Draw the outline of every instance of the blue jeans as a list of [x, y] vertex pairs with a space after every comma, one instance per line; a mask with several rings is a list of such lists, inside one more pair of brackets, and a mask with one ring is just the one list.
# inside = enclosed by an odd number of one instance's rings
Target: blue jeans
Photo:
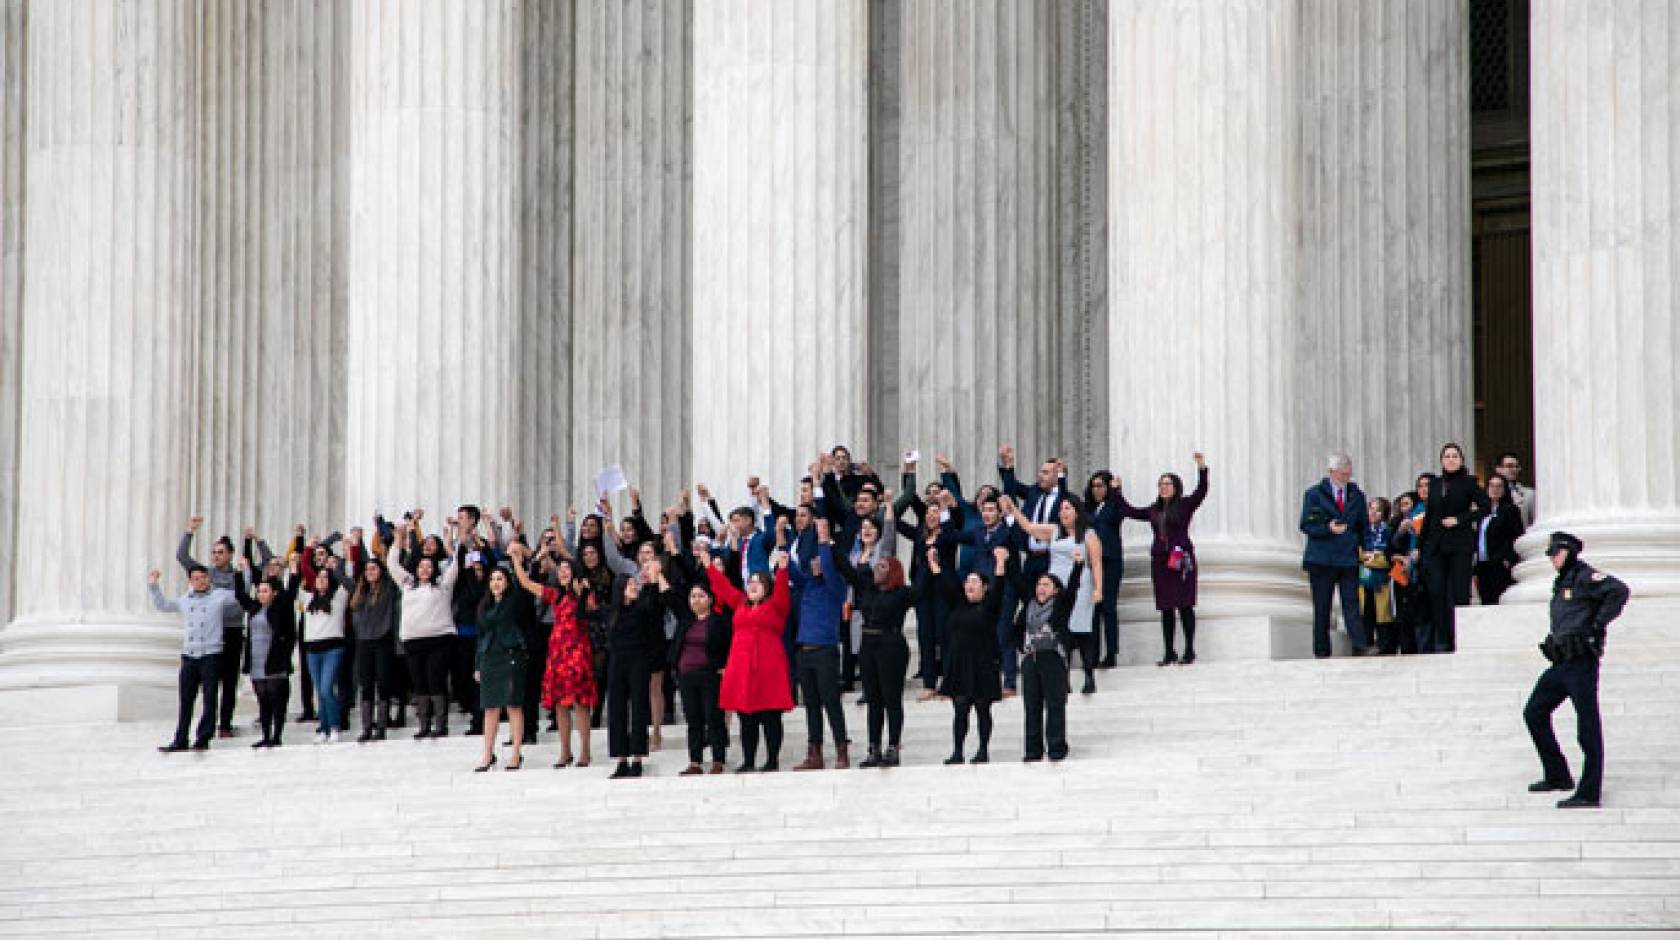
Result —
[[324, 733], [335, 731], [340, 726], [341, 706], [338, 696], [337, 678], [345, 651], [342, 647], [320, 652], [306, 652], [307, 667], [318, 699], [317, 715], [318, 719], [317, 731]]

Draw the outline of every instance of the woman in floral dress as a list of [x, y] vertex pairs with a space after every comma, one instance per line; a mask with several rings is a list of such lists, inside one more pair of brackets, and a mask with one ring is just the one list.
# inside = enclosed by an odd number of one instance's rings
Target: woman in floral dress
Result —
[[542, 704], [557, 714], [562, 748], [555, 768], [565, 768], [573, 763], [571, 736], [573, 725], [577, 729], [579, 741], [577, 767], [587, 767], [590, 763], [590, 717], [598, 696], [589, 623], [599, 615], [589, 583], [579, 576], [571, 559], [561, 559], [554, 568], [558, 587], [540, 585], [530, 578], [523, 564], [515, 564], [514, 568], [522, 586], [553, 608], [553, 626], [550, 634], [547, 664], [542, 685]]

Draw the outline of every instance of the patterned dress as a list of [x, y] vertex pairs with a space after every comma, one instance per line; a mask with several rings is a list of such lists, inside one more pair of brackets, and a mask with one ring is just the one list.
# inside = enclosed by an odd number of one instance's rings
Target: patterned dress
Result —
[[548, 708], [579, 707], [593, 708], [597, 703], [597, 687], [594, 674], [592, 648], [588, 626], [579, 619], [579, 600], [574, 594], [549, 587], [544, 590], [543, 600], [552, 606], [554, 617], [549, 642], [548, 660], [542, 687], [542, 705]]

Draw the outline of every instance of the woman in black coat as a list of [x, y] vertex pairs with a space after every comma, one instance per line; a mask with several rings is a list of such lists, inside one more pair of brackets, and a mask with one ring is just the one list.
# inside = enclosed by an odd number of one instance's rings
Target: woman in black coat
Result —
[[1003, 698], [1000, 675], [1001, 657], [997, 641], [997, 626], [1001, 603], [1001, 589], [992, 583], [1006, 576], [1009, 552], [1000, 546], [993, 551], [995, 564], [991, 578], [974, 570], [958, 585], [954, 567], [944, 565], [936, 548], [927, 549], [928, 570], [951, 609], [946, 624], [949, 645], [940, 692], [953, 701], [953, 751], [946, 764], [962, 764], [970, 711], [976, 711], [980, 744], [971, 763], [986, 763], [992, 727], [991, 704]]
[[1421, 537], [1421, 552], [1430, 606], [1429, 637], [1419, 639], [1420, 652], [1453, 652], [1456, 647], [1455, 607], [1469, 604], [1471, 578], [1476, 552], [1477, 525], [1488, 512], [1487, 496], [1466, 469], [1463, 451], [1457, 443], [1447, 443], [1440, 451], [1441, 474], [1430, 485]]
[[266, 578], [256, 581], [255, 596], [248, 594], [244, 586], [252, 574], [249, 557], [241, 557], [242, 573], [235, 576], [235, 591], [238, 601], [250, 616], [243, 651], [243, 671], [249, 675], [258, 704], [262, 737], [253, 748], [280, 747], [285, 723], [296, 638], [295, 606], [298, 587], [297, 558], [294, 554], [290, 562], [290, 570], [284, 582], [277, 578]]
[[[929, 581], [926, 574], [907, 587], [901, 562], [892, 556], [882, 557], [862, 571], [851, 563], [849, 547], [831, 554], [838, 569], [855, 590], [855, 603], [863, 622], [859, 656], [859, 665], [868, 711], [868, 755], [859, 767], [865, 768], [898, 766], [903, 723], [903, 690], [910, 651], [902, 631], [907, 612], [921, 601]], [[888, 742], [884, 752], [881, 745], [883, 723], [887, 726]]]
[[1505, 478], [1496, 474], [1489, 478], [1486, 489], [1490, 510], [1477, 526], [1475, 579], [1481, 603], [1485, 606], [1497, 605], [1501, 596], [1514, 582], [1512, 571], [1520, 559], [1514, 544], [1525, 532], [1521, 511], [1510, 494]]

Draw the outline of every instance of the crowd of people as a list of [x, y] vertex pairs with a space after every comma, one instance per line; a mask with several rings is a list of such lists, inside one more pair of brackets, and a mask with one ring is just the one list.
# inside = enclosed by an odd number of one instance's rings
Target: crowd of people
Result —
[[[606, 495], [581, 518], [575, 508], [530, 528], [511, 510], [464, 505], [429, 532], [423, 508], [342, 532], [314, 534], [297, 525], [278, 554], [252, 528], [214, 540], [207, 566], [193, 555], [202, 519], [190, 519], [176, 551], [190, 588], [174, 600], [163, 595], [159, 570], [149, 574], [152, 602], [184, 620], [178, 727], [162, 751], [201, 750], [233, 734], [239, 675], [248, 675], [259, 710], [259, 749], [282, 745], [294, 672], [316, 744], [337, 743], [353, 726], [363, 744], [414, 722], [416, 739], [447, 736], [453, 712], [483, 741], [477, 771], [496, 767], [502, 720], [509, 724], [505, 770], [519, 770], [545, 716], [560, 742], [556, 767], [591, 765], [591, 730], [605, 726], [613, 777], [639, 777], [680, 705], [687, 732], [687, 775], [725, 772], [733, 724], [741, 752], [737, 773], [780, 768], [785, 715], [803, 704], [807, 746], [797, 771], [853, 765], [842, 694], [861, 690], [866, 712], [866, 769], [899, 764], [910, 653], [906, 622], [914, 611], [918, 701], [951, 704], [951, 763], [989, 761], [993, 703], [1020, 694], [1025, 718], [1025, 761], [1067, 758], [1066, 707], [1076, 681], [1086, 695], [1096, 690], [1096, 672], [1117, 665], [1124, 521], [1148, 523], [1151, 587], [1162, 628], [1160, 667], [1195, 664], [1198, 562], [1190, 526], [1209, 489], [1209, 467], [1198, 452], [1193, 490], [1175, 473], [1160, 474], [1150, 501], [1133, 504], [1111, 472], [1093, 473], [1075, 493], [1062, 460], [1041, 461], [1030, 483], [1018, 478], [1013, 449], [1000, 449], [996, 480], [968, 492], [948, 458], [936, 457], [937, 479], [918, 481], [918, 454], [906, 452], [898, 494], [841, 445], [813, 460], [794, 499], [784, 505], [756, 476], [727, 514], [704, 484], [650, 515], [633, 487], [622, 519]], [[1345, 625], [1357, 652], [1451, 651], [1454, 604], [1465, 603], [1472, 578], [1489, 603], [1507, 586], [1532, 493], [1499, 476], [1485, 490], [1467, 476], [1459, 447], [1445, 447], [1440, 472], [1419, 478], [1417, 492], [1366, 503], [1345, 457], [1332, 457], [1326, 479], [1306, 493], [1301, 522], [1315, 610], [1315, 652], [1328, 656], [1330, 595], [1341, 587]]]
[[1502, 453], [1484, 487], [1468, 470], [1462, 447], [1448, 442], [1439, 452], [1439, 471], [1419, 474], [1414, 488], [1392, 499], [1367, 497], [1352, 480], [1352, 459], [1343, 453], [1329, 456], [1324, 479], [1304, 493], [1299, 527], [1306, 539], [1303, 562], [1311, 585], [1314, 612], [1313, 651], [1320, 659], [1332, 653], [1330, 628], [1332, 600], [1339, 592], [1343, 622], [1355, 655], [1453, 652], [1456, 648], [1456, 608], [1470, 604], [1473, 588], [1482, 605], [1496, 605], [1515, 580], [1516, 542], [1534, 522], [1535, 492], [1520, 482], [1521, 464], [1515, 453]]

